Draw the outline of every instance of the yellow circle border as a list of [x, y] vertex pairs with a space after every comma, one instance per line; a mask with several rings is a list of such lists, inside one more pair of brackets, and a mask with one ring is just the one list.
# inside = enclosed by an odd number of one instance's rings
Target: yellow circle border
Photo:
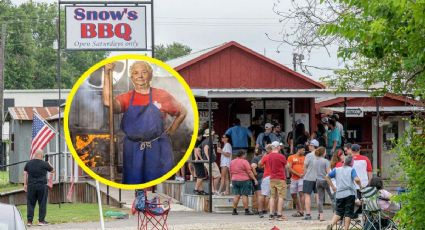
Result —
[[[161, 183], [177, 173], [180, 168], [184, 166], [194, 148], [198, 132], [199, 120], [197, 104], [190, 88], [181, 75], [168, 65], [159, 60], [147, 56], [132, 54], [125, 54], [107, 58], [95, 64], [82, 75], [73, 86], [67, 99], [64, 114], [64, 129], [65, 137], [68, 148], [72, 154], [73, 157], [80, 167], [93, 178], [109, 186], [128, 190], [141, 189], [154, 186]], [[69, 114], [72, 102], [75, 95], [82, 83], [94, 72], [105, 65], [112, 62], [122, 60], [125, 59], [131, 59], [147, 61], [147, 62], [155, 64], [165, 69], [175, 77], [183, 87], [187, 95], [188, 95], [193, 112], [193, 133], [189, 147], [183, 157], [173, 169], [161, 177], [143, 184], [123, 184], [111, 181], [100, 176], [87, 167], [78, 155], [74, 147], [70, 136], [69, 127]]]

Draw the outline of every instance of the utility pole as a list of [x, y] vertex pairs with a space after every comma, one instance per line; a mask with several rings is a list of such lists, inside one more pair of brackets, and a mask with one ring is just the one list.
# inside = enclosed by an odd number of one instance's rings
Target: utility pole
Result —
[[[6, 153], [4, 152], [2, 136], [3, 134], [3, 118], [4, 100], [3, 96], [4, 90], [4, 76], [5, 70], [4, 72], [5, 66], [5, 55], [6, 49], [5, 51], [6, 31], [6, 24], [2, 24], [1, 34], [0, 57], [0, 165], [6, 165]], [[5, 168], [1, 170], [6, 170]]]

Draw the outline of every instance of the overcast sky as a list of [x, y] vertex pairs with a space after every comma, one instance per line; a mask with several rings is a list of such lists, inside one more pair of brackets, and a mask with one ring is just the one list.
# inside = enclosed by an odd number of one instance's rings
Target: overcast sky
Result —
[[[288, 46], [280, 48], [281, 52], [277, 54], [276, 49], [278, 44], [267, 39], [265, 33], [278, 36], [282, 28], [278, 21], [278, 17], [272, 10], [273, 5], [277, 0], [202, 0], [156, 0], [154, 9], [155, 11], [155, 44], [168, 44], [174, 42], [179, 42], [189, 46], [194, 51], [200, 50], [230, 41], [236, 41], [249, 48], [281, 63], [292, 69], [292, 55], [294, 49]], [[330, 58], [325, 50], [313, 50], [310, 57], [306, 61], [306, 65], [331, 68], [335, 68], [339, 65], [335, 53], [335, 49], [332, 49], [333, 54]], [[316, 80], [329, 72], [310, 69], [313, 75], [312, 78]], [[289, 9], [291, 0], [280, 0], [280, 9]], [[29, 0], [12, 0], [13, 3], [18, 4]], [[34, 0], [34, 2], [56, 2], [52, 0]]]

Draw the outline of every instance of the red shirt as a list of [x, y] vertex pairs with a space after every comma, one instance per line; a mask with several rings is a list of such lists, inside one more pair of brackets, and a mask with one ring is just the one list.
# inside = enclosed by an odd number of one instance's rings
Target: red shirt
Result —
[[261, 161], [264, 167], [263, 179], [264, 178], [270, 176], [270, 166], [268, 164], [269, 154], [266, 154], [266, 155], [262, 157]]
[[[152, 92], [152, 103], [158, 107], [162, 113], [164, 118], [166, 114], [173, 116], [178, 116], [181, 110], [181, 106], [179, 102], [170, 94], [166, 91], [162, 89], [155, 88], [151, 88]], [[134, 90], [118, 95], [115, 99], [118, 100], [121, 106], [121, 112], [126, 112], [129, 106], [132, 94], [133, 94]], [[140, 106], [146, 106], [149, 102], [149, 94], [142, 94], [135, 92], [133, 101], [133, 105]]]
[[273, 152], [272, 151], [269, 155], [268, 159], [268, 163], [270, 167], [270, 179], [275, 179], [284, 180], [286, 179], [285, 168], [287, 162], [285, 156], [279, 153]]
[[234, 181], [243, 181], [250, 180], [249, 173], [251, 170], [251, 168], [248, 161], [245, 159], [239, 158], [235, 158], [237, 159], [232, 160], [230, 164], [230, 168], [231, 180]]

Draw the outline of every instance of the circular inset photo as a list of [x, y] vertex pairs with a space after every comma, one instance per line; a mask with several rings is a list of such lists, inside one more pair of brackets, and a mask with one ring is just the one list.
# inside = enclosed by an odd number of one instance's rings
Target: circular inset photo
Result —
[[198, 127], [198, 112], [195, 99], [188, 85], [178, 73], [161, 61], [149, 57], [138, 55], [122, 55], [103, 60], [92, 67], [84, 73], [73, 87], [67, 100], [64, 117], [64, 126], [67, 145], [73, 156], [85, 173], [110, 186], [126, 189], [139, 189], [148, 187], [158, 184], [172, 176], [184, 165], [193, 149], [196, 139]]

